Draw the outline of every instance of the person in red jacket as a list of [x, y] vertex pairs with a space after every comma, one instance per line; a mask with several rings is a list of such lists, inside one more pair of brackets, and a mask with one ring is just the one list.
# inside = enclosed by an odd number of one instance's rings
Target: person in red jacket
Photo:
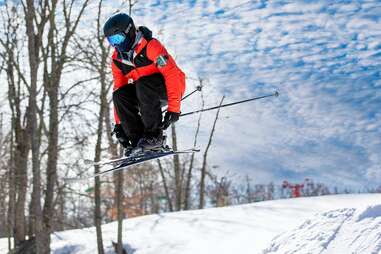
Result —
[[[127, 154], [137, 146], [145, 150], [154, 150], [163, 147], [163, 130], [179, 119], [181, 101], [185, 88], [185, 75], [176, 64], [173, 58], [159, 41], [152, 37], [152, 32], [147, 28], [143, 26], [136, 28], [131, 17], [124, 13], [117, 13], [109, 18], [104, 25], [104, 34], [110, 44], [115, 48], [112, 58], [112, 72], [114, 80], [113, 97], [115, 121], [114, 133], [119, 141], [126, 149]], [[163, 121], [161, 107], [167, 103], [168, 108]]]

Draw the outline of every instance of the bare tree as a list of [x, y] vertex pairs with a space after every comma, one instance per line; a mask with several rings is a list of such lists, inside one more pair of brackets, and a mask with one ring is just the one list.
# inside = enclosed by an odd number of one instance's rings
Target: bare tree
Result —
[[[7, 198], [9, 194], [8, 172], [9, 161], [10, 151], [9, 152], [10, 144], [10, 135], [4, 133], [3, 120], [3, 113], [0, 113], [0, 189], [2, 190], [0, 193], [0, 225], [7, 225]], [[0, 237], [6, 237], [8, 234], [7, 227], [0, 227]]]
[[[173, 160], [173, 165], [175, 177], [175, 210], [177, 211], [181, 210], [182, 196], [182, 178], [181, 180], [182, 171], [180, 163], [179, 155], [174, 155]], [[177, 150], [177, 137], [175, 124], [171, 124], [172, 142], [172, 149], [176, 151]]]
[[[186, 180], [185, 189], [184, 206], [184, 210], [188, 210], [190, 207], [190, 198], [191, 190], [192, 172], [194, 165], [195, 158], [195, 154], [193, 153], [192, 152], [191, 156], [188, 170]], [[202, 114], [199, 114], [199, 116], [198, 120], [195, 134], [193, 147], [196, 147], [197, 145], [198, 136], [200, 128]], [[204, 109], [204, 101], [203, 92], [201, 89], [201, 110]], [[199, 85], [202, 89], [203, 83], [203, 79], [199, 78]]]
[[[99, 161], [101, 157], [101, 148], [104, 120], [106, 105], [107, 103], [105, 81], [101, 82], [100, 103], [98, 120], [97, 143], [96, 141], [95, 156], [94, 161]], [[95, 211], [94, 216], [96, 228], [97, 236], [98, 253], [103, 254], [104, 252], [102, 236], [101, 225], [102, 220], [101, 211], [101, 207], [100, 180], [97, 176], [94, 181], [95, 181], [95, 195], [94, 199], [95, 201]], [[95, 167], [95, 174], [99, 172], [99, 167], [97, 164]], [[100, 0], [100, 8], [102, 2]]]
[[221, 207], [226, 206], [231, 204], [230, 195], [230, 191], [232, 184], [231, 180], [230, 180], [225, 176], [220, 177], [216, 176], [212, 176], [212, 184], [213, 185], [209, 186], [209, 192], [208, 190], [209, 195], [211, 198], [212, 203], [214, 203], [216, 207]]
[[[98, 7], [97, 26], [97, 36], [96, 40], [101, 50], [100, 55], [100, 62], [98, 66], [97, 59], [91, 60], [93, 66], [96, 68], [100, 78], [101, 91], [100, 92], [100, 103], [98, 121], [98, 129], [96, 149], [95, 156], [95, 161], [99, 161], [101, 157], [101, 147], [103, 130], [104, 122], [105, 115], [108, 114], [107, 109], [107, 90], [106, 73], [105, 71], [106, 67], [107, 59], [109, 52], [103, 45], [103, 37], [101, 34], [101, 27], [100, 22], [102, 5], [102, 1], [99, 1]], [[104, 253], [103, 242], [102, 238], [101, 223], [102, 220], [101, 215], [101, 207], [100, 203], [101, 199], [100, 188], [100, 180], [97, 176], [95, 179], [95, 213], [94, 215], [97, 235], [97, 239], [98, 253], [100, 254]], [[95, 173], [99, 173], [99, 167], [95, 166]], [[87, 51], [86, 54], [90, 54]]]
[[[34, 231], [37, 241], [36, 249], [38, 253], [50, 253], [50, 233], [52, 229], [51, 220], [53, 212], [54, 187], [56, 183], [56, 178], [58, 151], [58, 91], [64, 66], [67, 61], [67, 47], [87, 3], [86, 0], [80, 10], [78, 15], [73, 21], [72, 16], [73, 0], [68, 6], [66, 1], [62, 5], [64, 16], [64, 28], [58, 34], [58, 28], [55, 20], [57, 1], [39, 1], [28, 0], [21, 2], [24, 13], [27, 38], [28, 60], [29, 67], [27, 75], [29, 82], [22, 72], [20, 66], [14, 59], [19, 59], [13, 54], [8, 54], [12, 59], [12, 69], [16, 71], [18, 78], [28, 88], [28, 109], [26, 113], [26, 126], [24, 132], [21, 124], [21, 110], [18, 109], [19, 99], [14, 99], [18, 96], [10, 96], [12, 106], [15, 110], [15, 120], [16, 144], [19, 135], [23, 132], [23, 151], [24, 155], [15, 154], [14, 158], [18, 158], [15, 163], [16, 167], [20, 169], [15, 181], [18, 195], [15, 207], [15, 239], [17, 244], [25, 240], [25, 199], [27, 184], [26, 167], [29, 148], [31, 147], [32, 155], [33, 186], [31, 208], [32, 234]], [[42, 116], [40, 120], [40, 126], [38, 126], [38, 115], [43, 115], [42, 108], [38, 109], [37, 101], [39, 88], [38, 83], [39, 68], [44, 62], [43, 75], [44, 92], [49, 97], [49, 118], [48, 137], [47, 182], [43, 212], [41, 205], [41, 191], [40, 152], [42, 124]], [[13, 95], [20, 95], [20, 83], [11, 82], [9, 92]], [[46, 30], [47, 23], [49, 27], [48, 36], [44, 37]], [[42, 45], [45, 37], [48, 45]], [[15, 80], [14, 76], [8, 75], [9, 79]], [[15, 32], [9, 34], [19, 34]]]
[[[200, 186], [200, 191], [199, 196], [200, 194], [199, 203], [199, 209], [203, 209], [205, 204], [205, 181], [207, 166], [207, 157], [209, 149], [212, 143], [213, 137], [215, 131], [216, 123], [217, 123], [220, 111], [221, 108], [218, 108], [213, 125], [209, 138], [205, 151], [203, 155], [203, 161], [201, 169]], [[221, 106], [223, 102], [224, 98], [223, 96], [222, 98], [219, 105]]]
[[138, 0], [128, 0], [129, 15], [131, 16], [132, 14], [132, 10], [134, 6], [138, 3]]
[[[30, 87], [28, 121], [28, 133], [31, 141], [32, 157], [33, 187], [31, 209], [32, 207], [32, 222], [34, 231], [36, 238], [36, 252], [41, 253], [47, 253], [50, 249], [45, 244], [50, 243], [50, 235], [45, 233], [43, 229], [43, 218], [41, 204], [41, 184], [40, 161], [40, 141], [37, 124], [37, 91], [38, 73], [41, 63], [40, 55], [42, 46], [43, 34], [44, 30], [49, 18], [48, 15], [48, 1], [40, 1], [37, 8], [42, 12], [37, 12], [34, 0], [26, 0], [26, 2], [23, 6], [25, 16], [25, 20], [28, 42], [28, 54], [30, 73]], [[55, 5], [54, 0], [51, 5]]]
[[159, 172], [155, 169], [153, 164], [149, 163], [145, 163], [131, 168], [125, 173], [125, 186], [126, 184], [125, 192], [126, 200], [125, 198], [126, 206], [126, 210], [129, 217], [137, 216], [154, 213], [158, 210], [158, 205], [157, 201], [162, 192], [159, 188]]
[[27, 82], [20, 69], [20, 54], [18, 49], [20, 46], [20, 41], [17, 34], [20, 24], [19, 22], [18, 5], [6, 2], [5, 9], [6, 11], [5, 16], [2, 15], [4, 30], [6, 31], [4, 40], [0, 38], [0, 42], [3, 48], [1, 56], [5, 64], [5, 69], [7, 74], [8, 88], [8, 96], [9, 106], [11, 110], [12, 139], [9, 173], [9, 180], [10, 188], [8, 216], [8, 223], [14, 237], [15, 245], [18, 245], [25, 240], [26, 233], [25, 222], [25, 206], [27, 186], [27, 159], [30, 147], [30, 143], [28, 135], [28, 128], [25, 124], [28, 114], [23, 108], [24, 92], [24, 86], [27, 86]]
[[[49, 77], [44, 84], [49, 100], [49, 116], [48, 139], [48, 151], [47, 162], [45, 199], [43, 211], [44, 238], [43, 243], [45, 247], [42, 253], [50, 253], [50, 234], [53, 228], [52, 221], [52, 217], [54, 210], [54, 192], [57, 176], [58, 146], [59, 120], [59, 91], [63, 69], [69, 60], [68, 53], [68, 46], [77, 28], [84, 11], [88, 4], [89, 0], [85, 0], [77, 4], [75, 0], [67, 1], [63, 1], [61, 6], [63, 14], [63, 23], [61, 28], [56, 18], [58, 0], [47, 2], [45, 4], [49, 9], [49, 28], [45, 56], [49, 56], [49, 68], [44, 68], [46, 78]], [[79, 11], [75, 14], [72, 8], [75, 8]], [[33, 2], [32, 0], [27, 1]]]
[[[103, 254], [104, 252], [103, 241], [101, 227], [102, 219], [101, 206], [101, 202], [100, 185], [101, 185], [99, 177], [94, 178], [94, 192], [95, 194], [94, 199], [95, 205], [94, 218], [94, 222], [96, 226], [97, 244], [98, 248], [98, 252], [99, 254]], [[101, 146], [103, 130], [104, 107], [101, 106], [100, 109], [98, 123], [97, 140], [95, 150], [95, 156], [94, 160], [99, 161], [101, 157]], [[95, 165], [94, 172], [97, 173], [99, 172], [99, 165]]]
[[167, 201], [168, 207], [170, 212], [174, 211], [173, 210], [172, 200], [171, 199], [169, 190], [166, 177], [164, 171], [164, 169], [160, 160], [158, 159], [157, 161], [159, 169], [160, 174], [162, 179], [163, 187], [165, 192], [165, 196]]

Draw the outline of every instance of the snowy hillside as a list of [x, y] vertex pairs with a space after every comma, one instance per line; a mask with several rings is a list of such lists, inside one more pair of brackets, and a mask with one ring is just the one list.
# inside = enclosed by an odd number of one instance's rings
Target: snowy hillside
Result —
[[[128, 253], [139, 254], [212, 254], [237, 253], [241, 254], [270, 253], [329, 253], [381, 254], [381, 194], [365, 194], [363, 195], [344, 195], [271, 201], [225, 208], [219, 208], [155, 215], [124, 220], [124, 239], [125, 247], [134, 251]], [[95, 228], [82, 229], [56, 233], [52, 236], [54, 254], [92, 254], [96, 252]], [[111, 223], [103, 226], [104, 243], [107, 253], [113, 253], [111, 241], [116, 239], [117, 223]], [[6, 240], [0, 240], [0, 253], [6, 253]]]
[[263, 253], [280, 253], [284, 254], [289, 253], [373, 253], [371, 254], [381, 253], [381, 205], [374, 205], [366, 208], [345, 208], [319, 214], [307, 220], [299, 227], [276, 238], [268, 249]]

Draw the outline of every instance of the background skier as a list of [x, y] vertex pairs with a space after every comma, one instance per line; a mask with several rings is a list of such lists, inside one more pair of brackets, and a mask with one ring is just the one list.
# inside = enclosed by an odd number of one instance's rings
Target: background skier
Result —
[[[124, 13], [117, 13], [109, 18], [104, 25], [104, 34], [109, 42], [115, 49], [112, 58], [112, 70], [114, 81], [113, 95], [115, 122], [114, 132], [118, 140], [126, 149], [127, 155], [134, 147], [140, 147], [144, 150], [159, 149], [163, 144], [163, 130], [179, 119], [181, 99], [185, 89], [185, 76], [172, 57], [158, 40], [152, 37], [152, 33], [147, 27], [140, 27], [136, 28], [131, 17]], [[164, 103], [169, 105], [163, 121], [161, 107]]]

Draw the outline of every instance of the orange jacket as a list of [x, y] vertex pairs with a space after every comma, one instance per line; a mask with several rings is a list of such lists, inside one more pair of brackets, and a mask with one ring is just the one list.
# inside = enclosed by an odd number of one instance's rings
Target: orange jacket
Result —
[[[158, 73], [162, 74], [164, 79], [167, 92], [168, 102], [168, 111], [175, 112], [180, 112], [181, 99], [185, 90], [185, 75], [177, 65], [172, 57], [161, 43], [156, 38], [148, 39], [142, 37], [135, 48], [132, 62], [122, 59], [119, 53], [115, 50], [112, 57], [112, 70], [114, 81], [114, 91], [120, 88], [120, 87], [134, 83], [142, 77], [149, 76]], [[119, 123], [119, 118], [114, 110], [116, 123]]]

